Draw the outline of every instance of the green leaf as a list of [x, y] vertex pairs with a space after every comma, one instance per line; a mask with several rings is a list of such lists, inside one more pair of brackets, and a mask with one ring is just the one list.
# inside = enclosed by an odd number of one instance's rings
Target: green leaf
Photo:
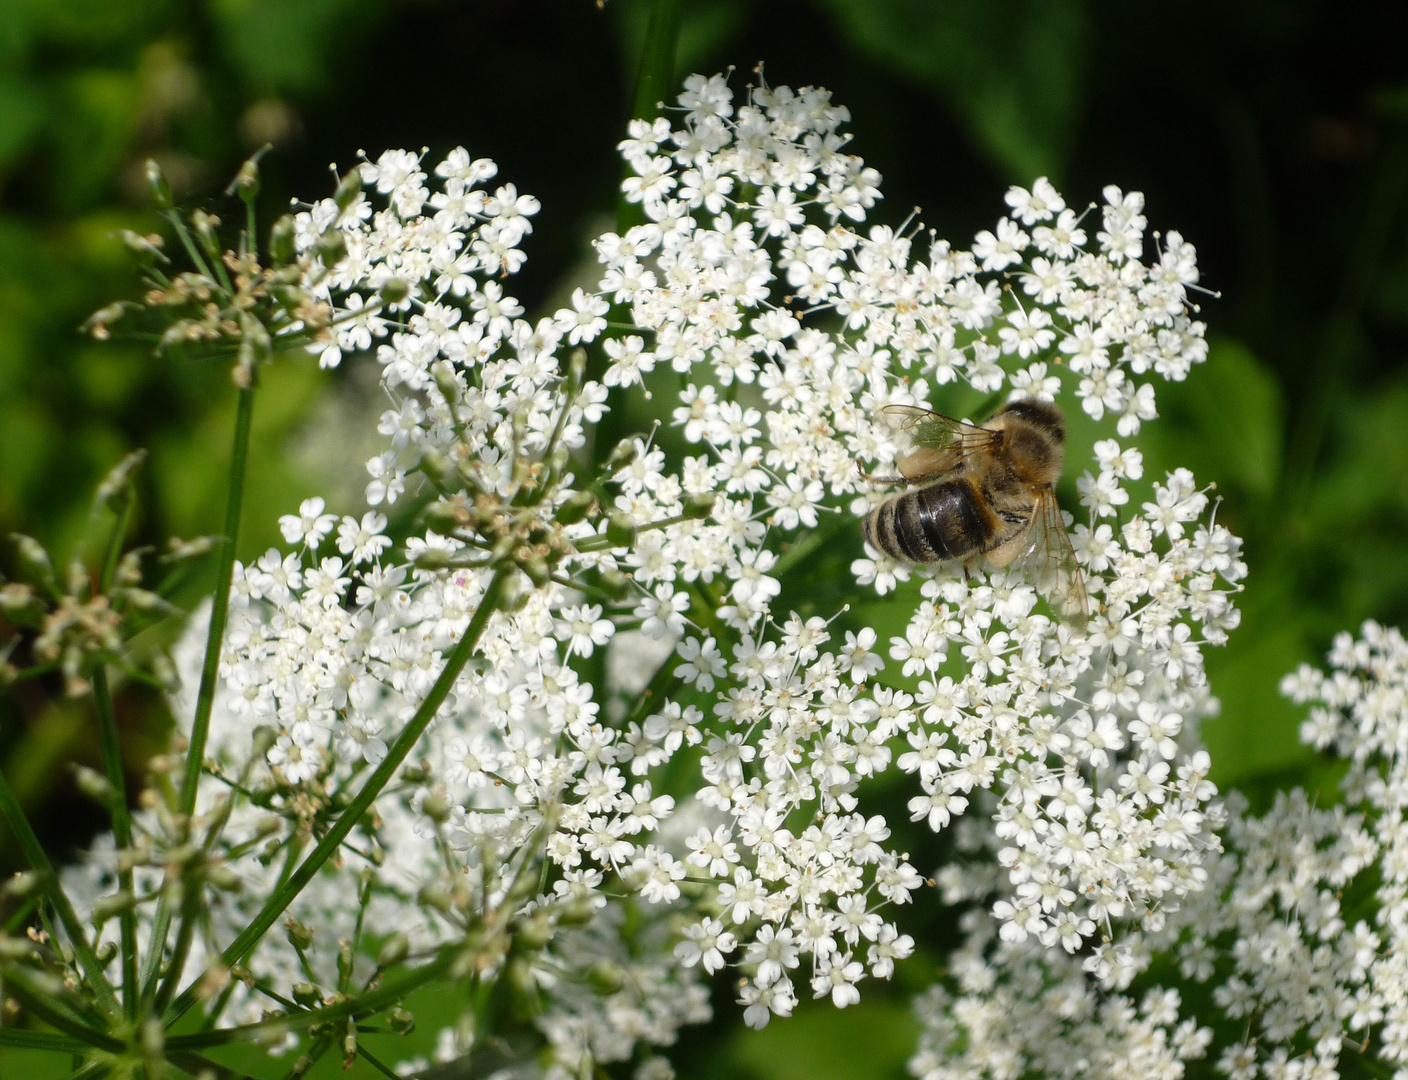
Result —
[[1028, 184], [1039, 175], [1052, 176], [1059, 183], [1071, 153], [1083, 96], [1083, 79], [1088, 41], [1084, 0], [894, 0], [815, 0], [831, 13], [848, 41], [944, 100], [994, 163], [1013, 181]]
[[1181, 465], [1192, 469], [1198, 481], [1231, 488], [1237, 496], [1266, 497], [1272, 492], [1280, 473], [1285, 419], [1281, 388], [1274, 374], [1246, 345], [1230, 337], [1212, 338], [1207, 362], [1195, 368], [1186, 381], [1157, 386], [1160, 420], [1147, 426], [1138, 441], [1145, 450], [1148, 471], [1161, 478], [1165, 470]]
[[734, 1067], [721, 1075], [748, 1075], [763, 1080], [789, 1080], [800, 1076], [812, 1080], [851, 1080], [862, 1076], [871, 1080], [906, 1076], [905, 1064], [917, 1041], [917, 1021], [906, 1003], [886, 1001], [872, 996], [849, 1008], [837, 1011], [830, 1001], [801, 1003], [789, 1020], [772, 1022], [762, 1032], [742, 1031], [731, 1040], [726, 1060]]
[[44, 97], [35, 86], [10, 78], [0, 79], [0, 172], [29, 149], [44, 125], [48, 112]]
[[333, 66], [348, 42], [360, 38], [368, 24], [378, 19], [388, 6], [387, 2], [361, 0], [217, 0], [209, 5], [211, 16], [219, 26], [218, 37], [233, 61], [251, 83], [275, 93], [308, 94], [326, 90], [332, 80]]

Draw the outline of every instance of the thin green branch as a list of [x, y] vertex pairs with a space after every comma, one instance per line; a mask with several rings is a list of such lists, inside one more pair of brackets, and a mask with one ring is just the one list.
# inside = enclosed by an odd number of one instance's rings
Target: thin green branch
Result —
[[116, 576], [116, 571], [119, 564], [126, 532], [130, 519], [133, 497], [130, 480], [124, 488], [113, 529], [106, 552], [100, 578], [99, 591], [104, 594], [108, 593]]
[[[223, 952], [219, 962], [228, 967], [240, 961], [303, 889], [361, 819], [414, 747], [444, 701], [473, 652], [490, 617], [497, 608], [509, 576], [518, 572], [513, 566], [502, 566], [495, 572], [470, 623], [448, 659], [430, 692], [352, 801], [288, 880], [280, 886], [250, 923]], [[181, 1016], [196, 1002], [195, 988], [188, 988], [173, 1003], [165, 1018], [168, 1025]]]
[[[178, 811], [188, 819], [194, 810], [216, 687], [220, 654], [226, 624], [247, 468], [255, 383], [253, 379], [239, 391], [231, 464], [231, 477], [204, 660], [187, 752], [185, 771], [178, 801]], [[144, 999], [155, 993], [171, 919], [170, 903], [164, 889], [154, 919], [152, 934], [141, 977]]]
[[15, 998], [28, 1013], [85, 1046], [115, 1052], [123, 1049], [123, 1044], [118, 1040], [89, 1026], [61, 1006], [54, 996], [34, 984], [23, 969], [12, 967], [6, 970], [5, 983], [6, 992]]
[[365, 1049], [359, 1042], [357, 1048], [357, 1053], [376, 1069], [391, 1080], [401, 1080], [400, 1076]]
[[[95, 703], [99, 721], [101, 752], [108, 782], [112, 790], [110, 805], [115, 845], [120, 852], [129, 849], [132, 843], [131, 824], [120, 743], [105, 666], [101, 665], [95, 670], [93, 683]], [[128, 1018], [135, 1019], [139, 986], [137, 968], [136, 912], [130, 907], [120, 912], [119, 919], [123, 985], [123, 1000]], [[120, 858], [118, 864], [119, 890], [131, 894], [135, 892], [132, 868]]]
[[388, 978], [380, 987], [360, 996], [320, 1009], [278, 1017], [251, 1024], [169, 1037], [166, 1044], [170, 1049], [199, 1049], [256, 1039], [276, 1030], [292, 1030], [322, 1024], [352, 1016], [374, 1013], [398, 1001], [414, 990], [445, 975], [455, 960], [453, 951], [448, 950], [432, 962], [406, 973], [399, 979]]
[[66, 1034], [9, 1028], [0, 1028], [0, 1044], [24, 1048], [73, 1053], [83, 1053], [88, 1045]]
[[91, 1061], [78, 1068], [65, 1079], [67, 1080], [98, 1080], [112, 1070], [112, 1062], [104, 1060]]
[[201, 680], [193, 720], [184, 778], [180, 794], [179, 811], [187, 815], [193, 813], [215, 691], [220, 652], [227, 617], [246, 475], [255, 384], [251, 383], [239, 391], [231, 466], [231, 477], [223, 533], [223, 538]]
[[[682, 17], [683, 0], [652, 0], [648, 20], [632, 113], [632, 118], [651, 119], [659, 114], [659, 106], [674, 88], [676, 51]], [[623, 234], [630, 226], [645, 221], [641, 205], [628, 203], [623, 194], [618, 197], [617, 214], [617, 231]]]
[[83, 929], [43, 847], [34, 833], [7, 780], [0, 771], [0, 810], [31, 867], [41, 875], [43, 887], [55, 909], [80, 965], [92, 986], [97, 1003], [108, 1018], [116, 1018], [121, 1012], [114, 990], [84, 933]]

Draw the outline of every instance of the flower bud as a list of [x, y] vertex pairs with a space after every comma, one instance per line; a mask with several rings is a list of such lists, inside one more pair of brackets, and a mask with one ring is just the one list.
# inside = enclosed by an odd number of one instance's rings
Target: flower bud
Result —
[[261, 177], [257, 157], [252, 157], [243, 163], [226, 193], [237, 193], [246, 204], [252, 204], [259, 194]]
[[339, 210], [345, 210], [353, 203], [363, 186], [363, 181], [360, 168], [354, 168], [341, 178], [334, 194], [333, 199]]
[[402, 1006], [398, 1005], [391, 1010], [388, 1016], [388, 1025], [391, 1031], [397, 1034], [404, 1035], [410, 1034], [415, 1029], [415, 1020], [413, 1014]]
[[445, 569], [450, 565], [451, 558], [450, 554], [442, 549], [434, 548], [428, 548], [415, 557], [414, 564], [418, 569], [429, 571], [437, 571]]
[[452, 897], [443, 889], [434, 885], [426, 885], [419, 891], [417, 899], [421, 905], [432, 907], [443, 914], [450, 914], [453, 909]]
[[425, 451], [418, 465], [419, 469], [439, 487], [446, 487], [454, 474], [453, 469], [449, 461], [439, 451], [433, 449]]
[[638, 455], [636, 440], [632, 438], [622, 440], [612, 451], [605, 461], [605, 470], [607, 475], [613, 475], [632, 464]]
[[90, 334], [95, 340], [102, 341], [108, 340], [110, 336], [110, 324], [120, 319], [127, 309], [127, 304], [123, 302], [116, 302], [97, 310], [85, 320], [81, 326], [82, 330]]
[[619, 991], [625, 980], [625, 972], [619, 965], [608, 960], [600, 960], [593, 964], [588, 973], [587, 980], [590, 986], [599, 994], [603, 996], [608, 996]]
[[[426, 525], [431, 531], [443, 536], [451, 536], [460, 524], [460, 518], [454, 506], [442, 500], [430, 505], [425, 512]], [[447, 559], [449, 553], [443, 553]]]
[[29, 895], [41, 882], [40, 875], [33, 871], [17, 872], [0, 887], [0, 898], [23, 898]]
[[524, 573], [536, 588], [541, 588], [549, 584], [552, 579], [552, 568], [545, 560], [538, 558], [533, 558], [524, 561], [519, 564]]
[[136, 896], [130, 891], [125, 890], [97, 899], [91, 906], [91, 916], [95, 925], [100, 925], [115, 916], [131, 910], [136, 906]]
[[291, 917], [285, 923], [288, 939], [296, 949], [305, 950], [312, 946], [313, 938], [313, 930]]
[[710, 516], [717, 501], [717, 494], [713, 492], [704, 492], [688, 496], [684, 502], [683, 512], [686, 517], [694, 519], [702, 519]]
[[344, 939], [340, 945], [337, 960], [337, 968], [340, 981], [343, 985], [350, 980], [354, 972], [355, 954], [350, 942]]
[[15, 545], [17, 557], [16, 571], [21, 579], [53, 595], [57, 594], [58, 590], [53, 565], [46, 550], [38, 541], [24, 534], [12, 533], [11, 538]]
[[631, 580], [627, 575], [616, 569], [608, 569], [601, 572], [598, 583], [600, 588], [614, 600], [622, 600], [629, 594], [631, 587]]
[[16, 626], [37, 626], [45, 614], [46, 606], [38, 599], [31, 585], [15, 582], [0, 586], [0, 614]]
[[145, 261], [153, 261], [159, 258], [164, 258], [161, 248], [164, 242], [158, 234], [144, 236], [129, 230], [120, 230], [117, 235], [130, 251]]
[[521, 958], [512, 958], [507, 965], [507, 973], [510, 984], [520, 997], [522, 1005], [530, 1012], [538, 1012], [537, 991], [537, 983], [530, 964]]
[[307, 1008], [311, 1008], [321, 1002], [321, 995], [317, 987], [306, 981], [302, 981], [295, 984], [292, 988], [292, 996], [295, 1002]]
[[101, 944], [95, 951], [95, 955], [101, 965], [105, 966], [115, 959], [119, 950], [119, 943], [115, 940], [109, 939]]
[[158, 163], [153, 159], [148, 159], [145, 164], [145, 175], [154, 201], [160, 209], [169, 209], [173, 204], [171, 188]]
[[341, 261], [346, 255], [347, 251], [345, 238], [340, 230], [334, 226], [326, 230], [319, 239], [315, 249], [316, 253], [320, 256], [325, 267], [332, 267]]
[[105, 806], [112, 805], [115, 793], [111, 784], [105, 776], [88, 767], [75, 764], [73, 767], [76, 785], [80, 791], [91, 799]]
[[522, 948], [535, 951], [545, 948], [552, 939], [552, 922], [544, 912], [539, 911], [528, 917], [519, 921], [516, 928], [515, 940]]
[[211, 536], [201, 536], [186, 540], [176, 537], [170, 537], [167, 542], [168, 552], [159, 558], [162, 563], [173, 563], [202, 557], [212, 551], [219, 538]]
[[571, 525], [583, 519], [596, 501], [596, 497], [591, 491], [574, 491], [558, 509], [555, 516], [558, 522], [565, 525]]
[[606, 535], [609, 544], [613, 547], [629, 547], [634, 544], [637, 534], [637, 528], [629, 519], [619, 514], [612, 514], [608, 520]]
[[432, 369], [436, 384], [442, 395], [448, 402], [455, 403], [461, 399], [461, 387], [457, 378], [453, 365], [446, 361], [442, 361], [435, 364]]
[[219, 224], [220, 218], [201, 210], [196, 210], [191, 213], [191, 225], [205, 253], [213, 260], [219, 260], [221, 250], [218, 236], [215, 231]]
[[277, 742], [278, 735], [276, 730], [268, 725], [259, 725], [254, 730], [252, 737], [252, 753], [256, 759], [264, 758]]
[[295, 226], [293, 216], [286, 214], [277, 219], [270, 229], [268, 243], [270, 256], [275, 266], [282, 266], [291, 262], [295, 256]]
[[389, 938], [379, 951], [377, 957], [377, 968], [385, 969], [403, 961], [409, 952], [409, 935], [404, 931], [398, 931]]
[[560, 924], [570, 926], [580, 926], [589, 923], [595, 914], [596, 906], [590, 897], [580, 896], [572, 899], [563, 905], [559, 918]]
[[210, 867], [207, 872], [207, 879], [215, 887], [225, 892], [234, 893], [240, 892], [244, 883], [237, 873], [228, 866], [224, 865]]
[[34, 955], [34, 944], [26, 938], [18, 937], [12, 937], [0, 934], [0, 960], [23, 961]]
[[448, 795], [441, 791], [429, 791], [421, 803], [421, 812], [437, 823], [442, 824], [450, 817], [451, 804]]
[[572, 351], [569, 356], [568, 379], [569, 393], [574, 396], [583, 383], [587, 364], [587, 354], [584, 348], [578, 347]]
[[410, 291], [410, 285], [401, 278], [394, 277], [387, 280], [381, 287], [378, 294], [383, 303], [389, 307], [393, 307], [406, 299]]

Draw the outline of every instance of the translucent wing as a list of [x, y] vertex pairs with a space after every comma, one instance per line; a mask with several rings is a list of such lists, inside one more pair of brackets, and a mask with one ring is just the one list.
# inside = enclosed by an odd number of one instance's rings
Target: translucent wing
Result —
[[1021, 552], [1013, 562], [1028, 578], [1061, 618], [1083, 628], [1089, 617], [1088, 600], [1082, 576], [1053, 490], [1047, 486], [1041, 494]]
[[999, 434], [917, 406], [889, 405], [879, 410], [877, 415], [880, 422], [889, 432], [901, 455], [896, 465], [903, 477], [912, 482], [932, 479], [957, 470], [969, 455], [990, 452], [999, 440]]

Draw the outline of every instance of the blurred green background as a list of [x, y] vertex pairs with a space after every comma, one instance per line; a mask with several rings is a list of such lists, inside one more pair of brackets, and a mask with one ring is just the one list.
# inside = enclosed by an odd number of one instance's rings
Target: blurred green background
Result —
[[[1152, 227], [1178, 230], [1201, 251], [1212, 358], [1187, 384], [1160, 390], [1161, 419], [1141, 439], [1151, 471], [1186, 463], [1225, 498], [1218, 515], [1244, 537], [1251, 570], [1242, 629], [1207, 661], [1224, 716], [1206, 727], [1217, 779], [1258, 793], [1315, 776], [1316, 762], [1296, 744], [1296, 713], [1276, 696], [1278, 678], [1365, 618], [1408, 623], [1408, 62], [1408, 7], [1305, 0], [1184, 0], [685, 0], [678, 73], [738, 68], [737, 85], [761, 59], [771, 83], [827, 85], [853, 113], [854, 148], [886, 176], [880, 219], [896, 223], [920, 205], [924, 223], [960, 243], [997, 218], [1005, 185], [1047, 174], [1076, 206], [1110, 183], [1145, 191]], [[129, 448], [149, 447], [135, 541], [212, 532], [219, 520], [234, 399], [226, 368], [162, 360], [129, 343], [94, 344], [76, 331], [89, 312], [139, 287], [114, 229], [153, 230], [140, 165], [155, 156], [186, 203], [233, 215], [220, 192], [243, 157], [267, 141], [261, 214], [331, 191], [329, 163], [350, 166], [358, 149], [466, 147], [500, 162], [500, 177], [543, 201], [515, 289], [533, 314], [591, 275], [587, 239], [610, 226], [619, 164], [614, 151], [628, 113], [647, 11], [645, 0], [499, 0], [0, 0], [0, 537], [21, 529], [68, 553], [88, 526], [92, 485]], [[281, 361], [259, 399], [242, 555], [277, 541], [276, 518], [311, 493], [326, 493], [336, 509], [360, 508], [362, 433], [382, 406], [365, 365], [321, 374], [310, 360]], [[722, 985], [723, 1019], [689, 1037], [674, 1057], [683, 1075], [817, 1078], [900, 1075], [914, 1036], [901, 991], [842, 1014], [815, 1010], [742, 1039]], [[72, 798], [60, 761], [92, 745], [90, 716], [36, 680], [0, 701], [0, 761], [54, 845], [79, 843], [100, 817]], [[131, 690], [119, 702], [130, 761], [142, 760], [157, 703]], [[32, 1054], [0, 1057], [0, 1071], [48, 1067]]]

